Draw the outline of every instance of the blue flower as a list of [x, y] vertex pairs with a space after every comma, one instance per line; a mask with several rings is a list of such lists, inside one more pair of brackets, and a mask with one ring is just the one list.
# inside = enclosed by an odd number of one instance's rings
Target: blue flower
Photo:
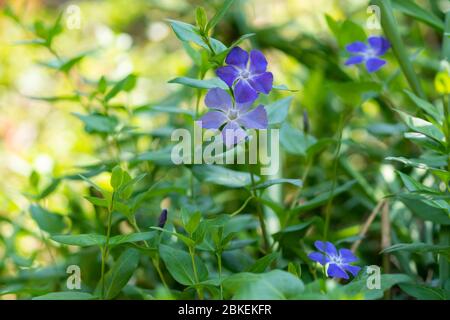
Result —
[[368, 38], [368, 45], [360, 41], [354, 42], [346, 46], [346, 50], [354, 55], [349, 58], [345, 63], [345, 65], [352, 65], [356, 64], [365, 63], [366, 68], [369, 73], [372, 73], [378, 70], [384, 65], [386, 64], [386, 61], [380, 58], [379, 57], [385, 54], [390, 47], [390, 42], [386, 38], [379, 36], [372, 36]]
[[358, 274], [361, 268], [358, 266], [353, 266], [349, 264], [358, 260], [349, 249], [340, 249], [338, 253], [336, 248], [332, 243], [328, 242], [316, 241], [315, 246], [320, 252], [313, 252], [308, 255], [309, 259], [319, 263], [324, 266], [328, 264], [327, 272], [327, 276], [337, 278], [349, 279], [347, 272], [350, 272], [354, 277]]
[[216, 74], [230, 87], [234, 87], [234, 91], [237, 102], [241, 103], [252, 102], [257, 98], [260, 92], [267, 94], [271, 91], [273, 82], [273, 76], [271, 72], [267, 72], [267, 61], [263, 54], [257, 50], [252, 50], [250, 53], [250, 58], [248, 53], [239, 47], [234, 47], [227, 56], [225, 61], [228, 65], [217, 69]]
[[260, 105], [255, 108], [250, 110], [252, 102], [248, 103], [233, 103], [230, 95], [224, 90], [219, 88], [215, 88], [209, 90], [205, 98], [205, 103], [211, 110], [200, 118], [202, 128], [210, 129], [218, 129], [222, 128], [222, 137], [227, 147], [235, 145], [244, 139], [247, 135], [244, 128], [261, 129], [266, 129], [268, 125], [267, 113], [264, 107]]

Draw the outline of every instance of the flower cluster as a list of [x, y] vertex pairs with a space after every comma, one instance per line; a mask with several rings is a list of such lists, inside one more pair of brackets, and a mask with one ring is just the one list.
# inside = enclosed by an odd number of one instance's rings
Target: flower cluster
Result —
[[263, 54], [257, 50], [252, 50], [249, 54], [239, 47], [235, 47], [230, 51], [225, 60], [227, 65], [217, 69], [217, 74], [229, 87], [229, 92], [219, 88], [210, 89], [205, 98], [205, 105], [212, 110], [200, 118], [203, 128], [212, 129], [222, 129], [222, 137], [227, 147], [233, 146], [243, 140], [247, 135], [244, 129], [264, 129], [268, 127], [268, 122], [266, 110], [262, 105], [252, 108], [252, 104], [258, 97], [260, 93], [267, 94], [271, 91], [273, 82], [273, 76], [271, 72], [267, 72], [267, 61]]
[[349, 265], [353, 262], [357, 261], [358, 259], [350, 250], [346, 249], [340, 249], [339, 252], [332, 243], [328, 242], [316, 241], [314, 246], [321, 252], [313, 252], [308, 255], [310, 259], [324, 266], [328, 265], [327, 270], [327, 274], [329, 277], [338, 278], [349, 279], [348, 271], [354, 276], [358, 274], [361, 268], [359, 266], [355, 266]]

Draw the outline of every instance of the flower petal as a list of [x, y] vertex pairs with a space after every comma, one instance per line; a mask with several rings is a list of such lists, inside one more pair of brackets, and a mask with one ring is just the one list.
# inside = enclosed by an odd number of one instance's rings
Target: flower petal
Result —
[[345, 63], [345, 65], [352, 65], [362, 63], [364, 61], [364, 57], [362, 56], [357, 55], [350, 57]]
[[234, 121], [229, 121], [222, 130], [222, 137], [224, 142], [227, 147], [233, 146], [241, 141], [247, 136], [245, 131], [240, 127], [238, 123]]
[[202, 128], [211, 129], [219, 129], [228, 119], [226, 115], [222, 112], [218, 111], [210, 111], [200, 118], [199, 121], [201, 121], [201, 126]]
[[327, 274], [329, 277], [338, 278], [349, 279], [349, 277], [346, 272], [342, 269], [336, 264], [332, 263], [330, 263], [327, 269]]
[[385, 38], [381, 36], [372, 36], [368, 38], [368, 42], [371, 48], [375, 51], [376, 55], [381, 56], [379, 55], [384, 55], [386, 52], [390, 47], [391, 46], [389, 41]]
[[381, 68], [382, 66], [386, 64], [386, 61], [382, 59], [376, 58], [371, 58], [366, 61], [366, 67], [368, 72], [371, 73], [375, 72]]
[[317, 252], [313, 252], [309, 254], [308, 257], [310, 259], [321, 264], [322, 265], [324, 265], [329, 262], [329, 258], [324, 255], [324, 254]]
[[347, 265], [343, 265], [342, 268], [347, 271], [351, 273], [354, 277], [356, 277], [361, 269], [361, 267], [357, 266]]
[[322, 252], [326, 253], [329, 256], [336, 256], [338, 255], [337, 251], [335, 247], [331, 242], [315, 241], [314, 245], [315, 245], [316, 248]]
[[258, 96], [258, 94], [253, 88], [246, 80], [242, 79], [240, 80], [239, 80], [235, 87], [235, 98], [236, 102], [241, 103], [251, 102], [255, 101]]
[[340, 255], [344, 263], [349, 263], [357, 261], [358, 259], [352, 252], [351, 250], [345, 249], [340, 249], [339, 251], [339, 255]]
[[244, 50], [239, 47], [234, 47], [229, 53], [226, 58], [225, 62], [230, 65], [231, 65], [244, 69], [246, 68], [249, 57], [248, 53]]
[[356, 41], [352, 43], [347, 45], [346, 48], [347, 51], [353, 53], [362, 53], [366, 52], [368, 48], [366, 44], [360, 41]]
[[245, 113], [249, 110], [252, 105], [254, 101], [250, 101], [248, 102], [240, 103], [236, 102], [236, 107], [239, 111], [241, 114]]
[[222, 89], [218, 88], [214, 88], [209, 90], [207, 94], [206, 93], [205, 102], [206, 106], [212, 109], [214, 109], [221, 110], [225, 112], [229, 110], [232, 106], [232, 101], [231, 97], [228, 92]]
[[260, 74], [265, 72], [267, 68], [267, 64], [268, 64], [266, 59], [262, 52], [258, 50], [252, 50], [250, 53], [250, 72], [254, 74]]
[[265, 109], [262, 105], [259, 105], [259, 106], [249, 112], [242, 115], [237, 119], [237, 122], [242, 126], [246, 128], [259, 129], [266, 129], [268, 126], [268, 122], [267, 113]]
[[251, 77], [249, 80], [250, 85], [258, 92], [263, 92], [261, 93], [267, 94], [271, 91], [273, 82], [273, 76], [271, 72], [263, 72], [265, 73]]
[[216, 70], [216, 73], [220, 79], [224, 81], [227, 85], [231, 87], [236, 79], [238, 78], [239, 74], [239, 70], [233, 66], [223, 66], [225, 67], [221, 67]]

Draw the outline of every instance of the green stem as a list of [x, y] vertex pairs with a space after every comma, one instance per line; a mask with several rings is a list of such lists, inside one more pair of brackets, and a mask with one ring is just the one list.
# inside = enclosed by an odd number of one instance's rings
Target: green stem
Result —
[[[199, 282], [199, 281], [196, 264], [195, 261], [195, 248], [189, 246], [189, 252], [191, 259], [194, 274], [194, 278], [195, 280], [197, 286]], [[200, 300], [203, 300], [203, 294], [201, 289], [196, 286], [197, 293], [199, 297]]]
[[253, 171], [251, 169], [249, 165], [249, 169], [251, 178], [251, 187], [252, 185], [251, 192], [252, 196], [257, 199], [256, 203], [257, 215], [259, 220], [264, 242], [264, 250], [266, 253], [270, 253], [271, 249], [269, 237], [267, 230], [267, 228], [265, 222], [263, 211], [256, 192], [256, 185]]
[[220, 299], [223, 300], [223, 294], [222, 277], [222, 258], [221, 256], [222, 252], [217, 252], [216, 254], [217, 258], [218, 268], [219, 275], [220, 287]]
[[409, 56], [399, 33], [399, 25], [393, 13], [391, 2], [391, 0], [372, 0], [372, 3], [376, 5], [380, 8], [381, 20], [381, 24], [387, 37], [390, 41], [395, 55], [406, 78], [409, 84], [416, 95], [424, 99], [427, 99], [421, 86], [418, 78], [415, 72]]
[[[162, 272], [161, 271], [159, 264], [159, 256], [156, 257], [151, 259], [154, 266], [163, 284], [166, 289], [169, 289], [164, 276]], [[140, 233], [141, 231], [138, 225], [137, 224], [136, 220], [133, 216], [133, 219], [130, 221], [135, 230]], [[150, 248], [147, 241], [145, 240], [143, 241], [146, 247], [146, 248]]]
[[114, 193], [113, 191], [111, 199], [111, 203], [108, 208], [108, 213], [107, 232], [105, 244], [102, 251], [101, 277], [102, 288], [101, 295], [102, 299], [104, 299], [105, 289], [105, 265], [108, 258], [109, 252], [109, 244], [111, 232], [112, 216], [113, 207], [115, 195], [115, 191]]

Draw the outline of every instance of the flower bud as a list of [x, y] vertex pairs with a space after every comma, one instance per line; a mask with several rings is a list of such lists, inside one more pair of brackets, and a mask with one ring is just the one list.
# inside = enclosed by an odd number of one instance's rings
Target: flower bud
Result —
[[158, 227], [161, 228], [163, 228], [167, 220], [167, 216], [168, 212], [167, 209], [163, 209], [159, 217]]

